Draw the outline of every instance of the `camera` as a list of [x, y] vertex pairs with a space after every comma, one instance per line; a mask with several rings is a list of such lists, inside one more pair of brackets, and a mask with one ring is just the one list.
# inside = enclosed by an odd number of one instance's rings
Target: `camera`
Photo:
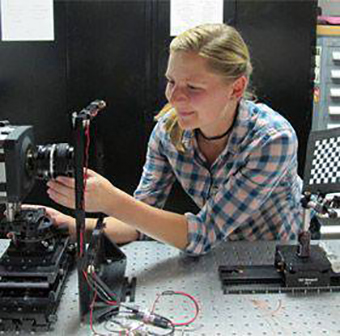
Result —
[[17, 331], [21, 330], [34, 331], [48, 330], [51, 324], [56, 318], [56, 311], [67, 275], [74, 262], [74, 246], [70, 241], [66, 227], [55, 226], [53, 220], [47, 216], [44, 208], [21, 208], [21, 203], [32, 189], [36, 179], [48, 180], [60, 175], [69, 176], [74, 176], [74, 152], [73, 147], [66, 143], [43, 145], [35, 145], [33, 126], [15, 126], [3, 120], [0, 124], [0, 203], [6, 203], [6, 217], [0, 222], [0, 238], [10, 239], [10, 245], [0, 258], [0, 331]]
[[0, 124], [0, 203], [19, 203], [24, 199], [33, 187], [35, 179], [42, 179], [46, 180], [54, 178], [59, 175], [72, 176], [74, 171], [73, 156], [73, 147], [66, 143], [53, 144], [42, 146], [43, 145], [36, 146], [34, 141], [33, 126], [16, 126], [10, 125], [8, 121], [2, 121]]

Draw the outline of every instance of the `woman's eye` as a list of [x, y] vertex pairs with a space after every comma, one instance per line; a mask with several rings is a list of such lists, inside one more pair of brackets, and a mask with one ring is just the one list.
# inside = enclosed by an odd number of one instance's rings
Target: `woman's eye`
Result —
[[197, 91], [201, 89], [202, 88], [197, 87], [193, 85], [188, 85], [188, 87], [190, 90]]
[[169, 79], [166, 79], [167, 83], [167, 84], [172, 85], [174, 85], [174, 81]]

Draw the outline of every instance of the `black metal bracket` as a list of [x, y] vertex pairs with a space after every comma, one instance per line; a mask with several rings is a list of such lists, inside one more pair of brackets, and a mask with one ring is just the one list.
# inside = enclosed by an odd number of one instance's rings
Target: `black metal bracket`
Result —
[[[126, 265], [127, 260], [125, 255], [115, 242], [108, 238], [104, 231], [105, 225], [100, 218], [92, 234], [90, 242], [85, 255], [80, 266], [83, 271], [87, 274], [95, 273], [99, 286], [112, 296], [117, 303], [117, 306], [111, 307], [103, 302], [98, 296], [93, 305], [95, 291], [87, 282], [87, 290], [82, 293], [81, 307], [82, 317], [84, 320], [90, 311], [92, 304], [93, 306], [93, 320], [99, 322], [109, 315], [116, 314], [119, 312], [119, 303], [125, 301], [129, 298], [130, 303], [134, 301], [135, 295], [136, 280], [135, 278], [130, 281], [125, 277]], [[81, 277], [85, 278], [84, 273]]]

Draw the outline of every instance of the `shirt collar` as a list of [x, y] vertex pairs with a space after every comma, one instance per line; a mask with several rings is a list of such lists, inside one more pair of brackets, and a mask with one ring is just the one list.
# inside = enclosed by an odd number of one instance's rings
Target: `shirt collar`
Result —
[[184, 130], [183, 132], [182, 139], [182, 143], [183, 145], [187, 150], [192, 149], [193, 145], [194, 131], [190, 130]]
[[[236, 119], [232, 130], [231, 131], [228, 142], [226, 148], [223, 152], [226, 154], [230, 152], [233, 154], [237, 153], [239, 146], [247, 135], [249, 131], [250, 127], [250, 120], [253, 114], [252, 112], [254, 107], [256, 108], [255, 104], [249, 101], [242, 99], [238, 106], [238, 111], [236, 114]], [[190, 130], [184, 130], [182, 137], [182, 142], [185, 148], [188, 150], [193, 149], [194, 131]]]
[[228, 143], [227, 142], [228, 152], [234, 154], [238, 152], [240, 145], [248, 134], [251, 127], [250, 125], [253, 113], [253, 107], [255, 107], [255, 104], [249, 101], [242, 99], [239, 104], [235, 122], [233, 129], [230, 135]]

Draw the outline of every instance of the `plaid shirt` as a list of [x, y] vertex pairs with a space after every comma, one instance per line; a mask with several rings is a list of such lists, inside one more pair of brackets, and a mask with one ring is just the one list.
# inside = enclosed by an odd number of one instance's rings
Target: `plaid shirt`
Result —
[[300, 203], [302, 182], [297, 173], [297, 138], [294, 130], [287, 120], [264, 104], [256, 104], [243, 100], [240, 104], [234, 125], [227, 144], [223, 151], [210, 167], [198, 147], [194, 132], [185, 130], [183, 136], [183, 143], [186, 149], [183, 153], [178, 151], [171, 142], [169, 136], [164, 127], [167, 115], [159, 120], [150, 137], [146, 161], [140, 183], [134, 194], [135, 198], [159, 208], [163, 207], [171, 189], [173, 182], [177, 179], [188, 194], [200, 208], [199, 214], [185, 213], [188, 225], [188, 244], [185, 251], [190, 254], [204, 254], [216, 244], [225, 240], [291, 240], [296, 238], [302, 227], [302, 209]]

